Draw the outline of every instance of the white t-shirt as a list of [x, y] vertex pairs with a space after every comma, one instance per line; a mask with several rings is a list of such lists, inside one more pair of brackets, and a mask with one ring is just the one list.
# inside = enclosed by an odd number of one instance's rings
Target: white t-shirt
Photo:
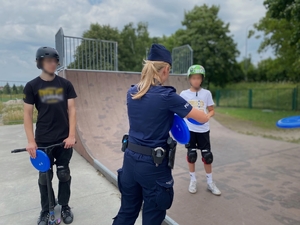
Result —
[[[212, 106], [214, 105], [214, 101], [213, 101], [211, 92], [208, 90], [201, 88], [198, 92], [194, 92], [190, 91], [190, 89], [185, 90], [180, 93], [180, 96], [190, 103], [192, 106], [200, 110], [201, 110], [207, 114], [207, 108], [208, 106]], [[209, 122], [206, 123], [202, 125], [197, 125], [190, 122], [186, 119], [185, 120], [186, 122], [190, 131], [196, 132], [199, 133], [203, 133], [209, 131]]]

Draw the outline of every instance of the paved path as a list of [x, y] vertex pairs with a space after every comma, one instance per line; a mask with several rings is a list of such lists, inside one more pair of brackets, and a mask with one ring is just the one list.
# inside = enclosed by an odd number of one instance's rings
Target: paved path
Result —
[[176, 197], [172, 208], [167, 214], [180, 224], [189, 225], [196, 225], [200, 224], [213, 225], [300, 225], [300, 145], [258, 137], [240, 134], [230, 130], [221, 125], [216, 120], [211, 120], [211, 139], [215, 160], [213, 165], [214, 169], [213, 175], [216, 182], [222, 193], [221, 197], [214, 196], [206, 190], [206, 180], [204, 170], [200, 159], [197, 163], [198, 193], [194, 194], [189, 194], [187, 190], [189, 182], [188, 172], [185, 158], [186, 154], [186, 150], [181, 145], [178, 150], [176, 166], [174, 172]]
[[[0, 126], [0, 206], [0, 225], [35, 225], [40, 211], [39, 194], [37, 182], [37, 171], [33, 168], [29, 162], [29, 157], [27, 153], [10, 154], [10, 150], [17, 148], [21, 148], [25, 146], [26, 140], [22, 125], [15, 125], [11, 126]], [[84, 159], [75, 151], [71, 160], [72, 184], [72, 194], [70, 202], [75, 218], [72, 224], [77, 225], [97, 225], [95, 224], [107, 225], [112, 223], [112, 219], [118, 211], [120, 204], [120, 197], [119, 192], [116, 187], [109, 182], [100, 174]], [[53, 182], [53, 186], [57, 191], [57, 178], [55, 177]], [[136, 224], [141, 224], [140, 218]]]

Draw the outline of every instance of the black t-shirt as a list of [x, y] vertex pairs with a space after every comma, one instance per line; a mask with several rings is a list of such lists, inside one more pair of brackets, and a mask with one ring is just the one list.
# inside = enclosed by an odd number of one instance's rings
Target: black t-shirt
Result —
[[62, 141], [69, 136], [69, 131], [68, 103], [68, 99], [72, 99], [77, 97], [76, 93], [73, 86], [70, 81], [56, 75], [52, 81], [45, 81], [38, 77], [34, 79], [27, 83], [24, 89], [24, 102], [28, 104], [35, 105], [38, 112], [38, 114], [36, 126], [35, 139], [37, 143], [53, 143]]

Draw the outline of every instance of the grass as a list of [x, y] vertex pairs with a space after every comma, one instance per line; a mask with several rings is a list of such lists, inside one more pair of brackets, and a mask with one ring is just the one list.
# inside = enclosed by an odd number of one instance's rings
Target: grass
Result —
[[4, 105], [1, 101], [0, 104], [0, 115], [5, 106]]
[[[23, 104], [12, 104], [10, 105], [6, 105], [5, 108], [4, 106], [0, 112], [1, 115], [2, 113], [2, 122], [4, 125], [23, 124]], [[36, 108], [34, 111], [33, 119], [34, 117], [34, 122], [36, 122], [37, 114]], [[3, 103], [0, 104], [4, 105]], [[0, 108], [1, 109], [1, 106]]]
[[[256, 83], [252, 83], [240, 82], [242, 83], [230, 84], [223, 89], [213, 86], [210, 88], [215, 98], [216, 98], [216, 90], [220, 90], [219, 106], [224, 107], [242, 107], [246, 108], [249, 104], [249, 90], [252, 89], [252, 107], [255, 108], [265, 109], [284, 110], [293, 110], [295, 106], [300, 111], [300, 84], [292, 83], [274, 83], [266, 82]], [[298, 96], [294, 95], [294, 88], [298, 88]]]
[[23, 94], [0, 94], [0, 102], [6, 102], [10, 100], [23, 99]]
[[295, 143], [300, 143], [300, 129], [282, 129], [277, 127], [276, 124], [277, 121], [282, 118], [295, 115], [300, 115], [300, 112], [290, 111], [277, 111], [256, 109], [240, 108], [232, 108], [216, 107], [215, 119], [224, 126], [239, 133], [256, 136], [260, 136], [266, 138], [284, 141]]
[[[227, 84], [225, 88], [222, 88], [226, 90], [235, 89], [233, 90], [240, 89], [242, 90], [247, 89], [264, 89], [289, 88], [296, 88], [298, 85], [300, 88], [300, 83], [282, 82], [238, 82], [240, 83]], [[214, 91], [218, 89], [223, 89], [212, 85], [211, 84], [210, 89]]]
[[255, 126], [266, 129], [276, 129], [275, 125], [278, 120], [285, 117], [296, 115], [300, 115], [300, 112], [290, 111], [270, 111], [264, 112], [263, 110], [259, 109], [236, 108], [229, 108], [217, 107], [216, 110], [217, 113], [224, 114], [237, 119], [250, 122]]

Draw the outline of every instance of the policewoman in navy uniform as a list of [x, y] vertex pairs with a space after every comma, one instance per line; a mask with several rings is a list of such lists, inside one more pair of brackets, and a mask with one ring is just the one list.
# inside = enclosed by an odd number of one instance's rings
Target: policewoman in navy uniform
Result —
[[200, 122], [204, 123], [209, 120], [209, 116], [203, 112], [194, 108], [186, 101], [178, 95], [173, 87], [165, 86], [161, 85], [168, 79], [172, 62], [171, 54], [164, 46], [157, 44], [153, 44], [148, 55], [148, 60], [145, 60], [140, 82], [129, 89], [127, 95], [127, 104], [129, 123], [130, 126], [128, 136], [124, 136], [122, 140], [127, 139], [125, 148], [123, 145], [124, 155], [123, 167], [118, 170], [118, 184], [121, 195], [121, 206], [117, 215], [114, 219], [113, 225], [134, 225], [137, 218], [143, 202], [144, 202], [142, 215], [143, 225], [161, 225], [166, 215], [166, 210], [170, 208], [172, 204], [174, 195], [173, 188], [174, 182], [169, 165], [169, 159], [168, 154], [171, 146], [167, 143], [169, 139], [169, 132], [172, 126], [175, 113], [181, 117], [192, 118]]

